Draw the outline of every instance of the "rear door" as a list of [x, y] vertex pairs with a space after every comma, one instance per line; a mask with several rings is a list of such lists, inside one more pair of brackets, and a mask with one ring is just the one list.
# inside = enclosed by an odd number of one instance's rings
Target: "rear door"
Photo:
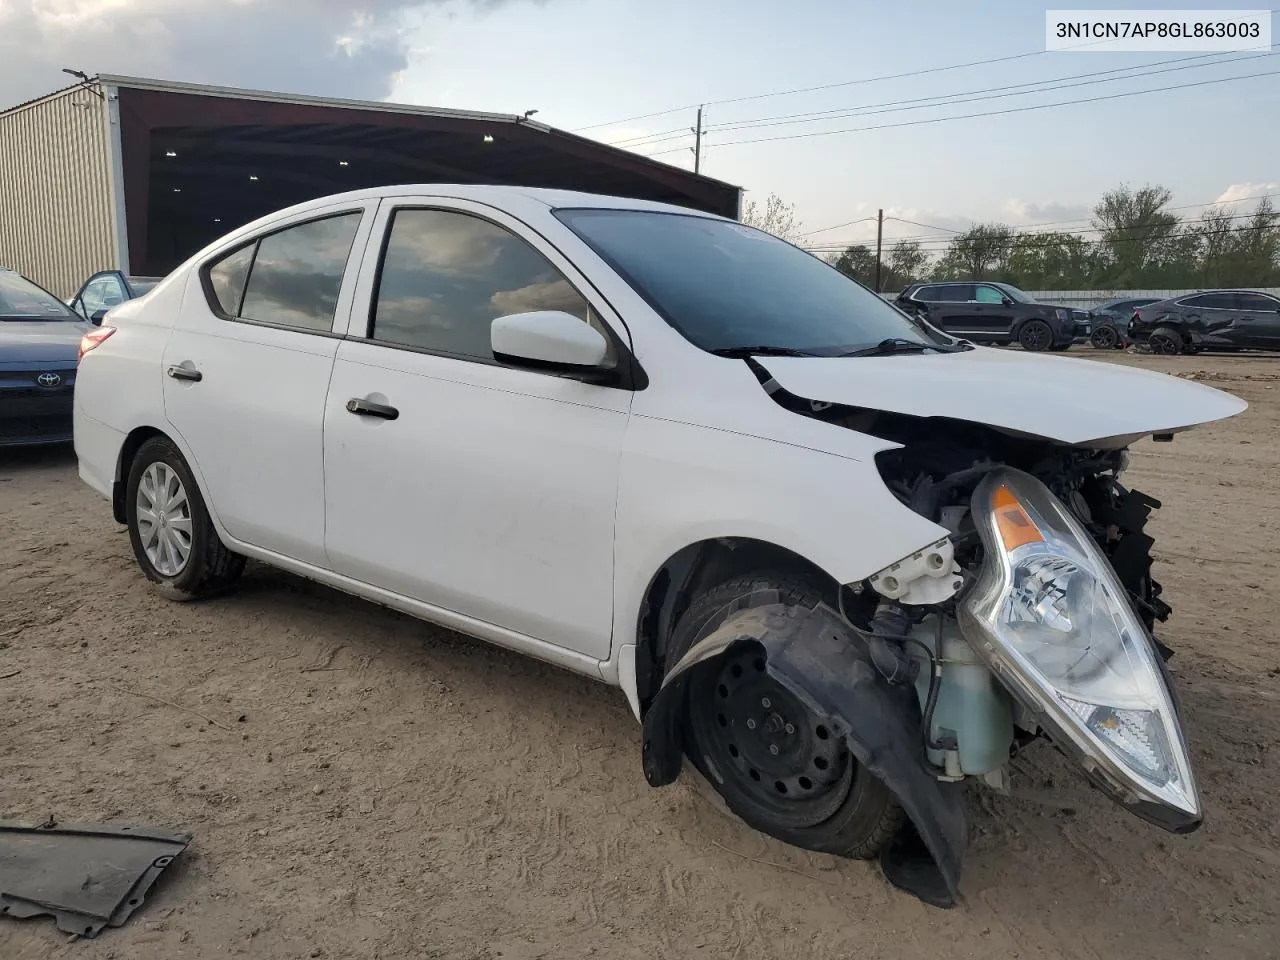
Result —
[[335, 354], [349, 316], [352, 288], [377, 201], [361, 201], [319, 210], [273, 226], [269, 232], [216, 255], [195, 272], [164, 355], [165, 413], [199, 467], [207, 498], [230, 535], [246, 543], [321, 567], [328, 566], [324, 548], [323, 410]]
[[971, 315], [971, 302], [975, 296], [973, 284], [959, 283], [935, 284], [929, 291], [929, 301], [931, 322], [945, 331], [960, 336], [968, 336], [976, 332]]
[[1235, 295], [1238, 302], [1241, 345], [1259, 349], [1280, 349], [1280, 299], [1259, 293], [1239, 293]]

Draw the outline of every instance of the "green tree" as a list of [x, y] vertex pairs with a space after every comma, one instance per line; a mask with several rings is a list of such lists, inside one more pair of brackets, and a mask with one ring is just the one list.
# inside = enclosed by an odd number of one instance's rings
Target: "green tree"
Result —
[[1066, 232], [1018, 233], [1012, 239], [1003, 267], [1003, 279], [1026, 290], [1065, 290], [1084, 289], [1091, 286], [1096, 266], [1096, 256], [1092, 244], [1081, 235]]
[[1014, 238], [1013, 230], [1005, 224], [991, 223], [977, 225], [954, 237], [933, 271], [937, 279], [997, 279], [1003, 269]]
[[739, 218], [740, 222], [755, 227], [789, 242], [796, 243], [800, 238], [802, 223], [796, 219], [794, 204], [785, 203], [777, 194], [770, 193], [763, 208], [759, 207], [755, 201], [749, 201], [742, 210]]
[[895, 243], [887, 255], [882, 271], [881, 290], [900, 290], [908, 284], [925, 276], [929, 258], [919, 242], [902, 240]]
[[1179, 218], [1166, 209], [1173, 195], [1166, 187], [1149, 185], [1136, 189], [1123, 185], [1103, 195], [1093, 212], [1093, 226], [1098, 230], [1105, 280], [1111, 285], [1119, 288], [1144, 286], [1167, 278], [1179, 265], [1185, 267], [1186, 244], [1179, 241]]
[[841, 272], [869, 286], [874, 286], [875, 276], [875, 253], [866, 245], [859, 244], [849, 246], [831, 261], [833, 266]]

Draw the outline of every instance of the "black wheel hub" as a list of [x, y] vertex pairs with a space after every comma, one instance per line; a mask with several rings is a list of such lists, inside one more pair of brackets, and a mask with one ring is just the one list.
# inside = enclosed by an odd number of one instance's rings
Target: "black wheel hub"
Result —
[[1108, 349], [1112, 348], [1116, 345], [1118, 338], [1117, 332], [1112, 328], [1108, 326], [1103, 326], [1094, 331], [1093, 338], [1093, 342], [1096, 347], [1103, 349]]
[[1050, 343], [1050, 333], [1047, 327], [1037, 323], [1031, 323], [1026, 326], [1021, 334], [1020, 339], [1025, 349], [1032, 350], [1038, 350], [1045, 349]]
[[732, 654], [705, 672], [690, 705], [691, 732], [695, 745], [723, 779], [722, 788], [759, 815], [790, 828], [811, 826], [831, 818], [848, 794], [855, 764], [842, 739], [796, 697], [767, 673], [762, 654], [748, 650]]
[[1149, 344], [1153, 353], [1161, 355], [1173, 355], [1179, 353], [1179, 345], [1169, 336], [1165, 334], [1158, 334], [1149, 337]]

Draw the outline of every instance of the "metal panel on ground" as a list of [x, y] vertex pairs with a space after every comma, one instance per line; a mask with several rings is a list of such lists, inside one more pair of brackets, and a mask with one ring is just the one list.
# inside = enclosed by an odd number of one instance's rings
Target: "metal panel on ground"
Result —
[[98, 85], [73, 87], [0, 113], [0, 265], [15, 269], [63, 298], [72, 296], [86, 277], [96, 271], [117, 266], [116, 238], [112, 215], [110, 166], [104, 101]]

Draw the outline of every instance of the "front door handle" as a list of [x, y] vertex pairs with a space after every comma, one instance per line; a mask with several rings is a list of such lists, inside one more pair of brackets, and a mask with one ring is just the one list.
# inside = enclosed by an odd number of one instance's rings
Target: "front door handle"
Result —
[[358, 398], [351, 398], [346, 405], [347, 411], [356, 415], [376, 417], [387, 420], [396, 420], [399, 415], [398, 409], [392, 406]]
[[200, 382], [203, 377], [201, 372], [193, 367], [178, 365], [170, 365], [167, 369], [167, 375], [172, 378], [192, 382]]

